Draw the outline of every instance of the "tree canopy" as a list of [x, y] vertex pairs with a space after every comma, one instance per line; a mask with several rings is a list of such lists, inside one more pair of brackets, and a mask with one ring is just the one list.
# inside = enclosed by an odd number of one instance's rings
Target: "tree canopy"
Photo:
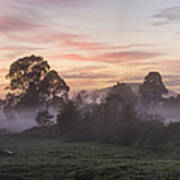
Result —
[[126, 103], [126, 104], [130, 103], [134, 103], [136, 100], [136, 96], [128, 85], [124, 83], [121, 83], [117, 82], [117, 84], [113, 87], [109, 93], [106, 98], [106, 103], [116, 105], [118, 105], [122, 103]]
[[159, 72], [150, 72], [145, 78], [145, 79], [144, 83], [140, 86], [140, 94], [143, 101], [149, 102], [153, 100], [160, 100], [162, 97], [162, 95], [168, 93], [168, 91], [164, 85], [162, 79], [162, 78]]
[[19, 93], [18, 95], [22, 97], [21, 99], [21, 103], [25, 105], [30, 105], [36, 103], [41, 103], [47, 101], [63, 92], [66, 93], [69, 91], [69, 88], [65, 82], [59, 75], [55, 70], [51, 70], [51, 68], [47, 61], [42, 57], [33, 55], [27, 57], [21, 58], [11, 64], [9, 72], [6, 77], [10, 80], [10, 83], [8, 87], [11, 91], [16, 92], [18, 91]]

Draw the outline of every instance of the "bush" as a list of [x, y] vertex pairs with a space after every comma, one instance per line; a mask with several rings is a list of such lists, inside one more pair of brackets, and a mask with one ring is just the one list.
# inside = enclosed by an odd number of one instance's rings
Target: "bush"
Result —
[[167, 143], [168, 139], [167, 138], [167, 132], [164, 124], [161, 122], [157, 120], [150, 120], [152, 121], [144, 120], [146, 121], [141, 121], [140, 126], [139, 132], [137, 137], [135, 145], [138, 147], [148, 148], [154, 150], [158, 149], [160, 145]]
[[167, 130], [169, 134], [169, 138], [172, 143], [173, 141], [173, 143], [175, 146], [179, 146], [180, 144], [180, 122], [172, 122], [168, 124], [166, 128], [166, 130]]
[[80, 114], [74, 103], [72, 101], [68, 101], [64, 106], [62, 110], [60, 111], [58, 116], [57, 117], [57, 122], [59, 126], [60, 130], [63, 134], [72, 134], [73, 130], [74, 132], [76, 128], [74, 127], [78, 126], [76, 124], [77, 119], [81, 118], [80, 117]]
[[104, 142], [117, 143], [123, 145], [132, 145], [134, 142], [135, 141], [138, 128], [137, 127], [138, 123], [138, 119], [137, 114], [135, 110], [133, 105], [129, 104], [125, 104], [117, 109], [114, 108], [114, 109], [108, 107], [106, 104], [103, 110], [105, 112], [101, 111], [101, 115], [99, 115], [101, 120], [101, 140]]

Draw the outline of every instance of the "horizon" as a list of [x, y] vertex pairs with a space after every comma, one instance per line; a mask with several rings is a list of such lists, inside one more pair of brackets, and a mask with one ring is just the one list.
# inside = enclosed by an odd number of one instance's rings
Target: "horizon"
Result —
[[0, 46], [1, 55], [0, 58], [0, 97], [5, 94], [4, 88], [8, 82], [5, 78], [11, 63], [19, 58], [33, 54], [43, 56], [50, 64], [65, 80], [70, 87], [72, 92], [82, 90], [100, 89], [112, 86], [116, 81], [125, 82], [143, 82], [146, 75], [152, 71], [158, 71], [162, 75], [164, 84], [170, 89], [180, 94], [179, 70], [180, 66], [180, 55], [177, 48], [180, 44], [179, 31], [177, 30], [180, 26], [180, 2], [176, 0], [160, 0], [148, 2], [144, 0], [124, 1], [93, 0], [89, 2], [86, 0], [39, 0], [38, 2], [34, 0], [17, 0], [13, 2], [9, 0], [0, 2], [1, 15], [0, 20], [0, 36], [2, 44]]

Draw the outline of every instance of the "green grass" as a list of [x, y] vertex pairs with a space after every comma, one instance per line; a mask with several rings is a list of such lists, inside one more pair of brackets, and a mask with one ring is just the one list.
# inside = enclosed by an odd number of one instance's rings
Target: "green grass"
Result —
[[113, 179], [118, 180], [155, 180], [180, 179], [180, 156], [176, 155], [170, 151], [165, 153], [159, 153], [127, 147], [122, 147], [115, 145], [95, 143], [80, 143], [64, 142], [59, 139], [27, 138], [12, 137], [0, 136], [0, 147], [7, 148], [13, 150], [16, 154], [12, 156], [0, 156], [0, 180], [64, 180], [68, 179], [83, 180], [96, 180], [100, 179], [105, 180]]

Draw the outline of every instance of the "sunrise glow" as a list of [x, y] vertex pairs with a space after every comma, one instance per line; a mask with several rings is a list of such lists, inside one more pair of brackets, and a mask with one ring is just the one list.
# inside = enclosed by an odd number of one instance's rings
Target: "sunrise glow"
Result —
[[81, 89], [96, 89], [110, 86], [117, 81], [134, 82], [142, 82], [145, 75], [150, 71], [159, 71], [163, 76], [166, 86], [180, 93], [179, 68], [180, 70], [180, 55], [179, 51], [180, 43], [180, 31], [178, 30], [180, 26], [180, 2], [177, 0], [153, 0], [149, 1], [145, 0], [90, 0], [4, 0], [0, 2], [0, 37], [1, 41], [0, 48], [0, 96], [6, 93], [4, 89], [7, 83], [5, 77], [11, 63], [21, 57], [32, 54], [39, 55], [47, 59], [53, 68], [57, 70], [70, 86], [72, 91], [77, 91]]

